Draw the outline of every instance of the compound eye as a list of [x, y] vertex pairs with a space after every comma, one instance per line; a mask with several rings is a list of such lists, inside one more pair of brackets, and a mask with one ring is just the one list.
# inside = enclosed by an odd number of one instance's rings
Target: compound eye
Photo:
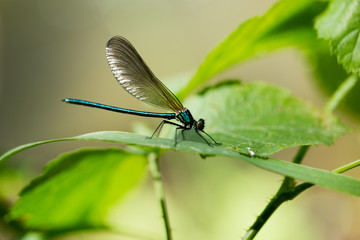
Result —
[[205, 120], [203, 119], [199, 119], [199, 121], [197, 121], [196, 125], [197, 129], [201, 130], [202, 131], [204, 129], [205, 125]]

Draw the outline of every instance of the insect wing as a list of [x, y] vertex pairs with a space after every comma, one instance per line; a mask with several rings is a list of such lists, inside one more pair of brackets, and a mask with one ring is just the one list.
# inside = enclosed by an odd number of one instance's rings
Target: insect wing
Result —
[[174, 111], [181, 110], [183, 107], [181, 103], [173, 93], [155, 76], [129, 41], [122, 37], [119, 36], [115, 36], [108, 41], [106, 49], [106, 56], [111, 69], [116, 79], [123, 88], [138, 99], [151, 105], [161, 108]]

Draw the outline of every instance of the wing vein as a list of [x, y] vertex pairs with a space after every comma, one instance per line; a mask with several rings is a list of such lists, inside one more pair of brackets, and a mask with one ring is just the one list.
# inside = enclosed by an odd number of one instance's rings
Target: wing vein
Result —
[[175, 111], [181, 110], [183, 107], [181, 103], [173, 93], [158, 79], [155, 76], [138, 53], [131, 43], [124, 38], [119, 36], [115, 36], [108, 41], [106, 49], [106, 56], [110, 67], [115, 77], [121, 86], [132, 95], [142, 101], [149, 104], [163, 109]]

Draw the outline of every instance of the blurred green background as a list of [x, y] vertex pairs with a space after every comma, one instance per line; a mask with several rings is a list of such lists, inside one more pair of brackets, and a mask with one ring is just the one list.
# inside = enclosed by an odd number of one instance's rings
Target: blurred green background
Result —
[[[71, 136], [89, 132], [107, 130], [133, 131], [133, 124], [137, 122], [147, 123], [153, 129], [158, 121], [82, 107], [66, 105], [60, 101], [66, 97], [80, 98], [133, 109], [146, 110], [150, 108], [125, 92], [114, 79], [105, 59], [105, 43], [114, 35], [124, 36], [134, 45], [158, 78], [173, 90], [185, 84], [208, 53], [243, 21], [256, 15], [262, 15], [276, 0], [236, 0], [129, 1], [90, 1], [4, 0], [0, 2], [1, 12], [0, 27], [1, 31], [0, 106], [0, 152], [21, 144], [39, 140]], [[166, 153], [161, 159], [171, 223], [175, 239], [239, 239], [265, 206], [280, 184], [282, 177], [256, 168], [238, 160], [223, 158], [209, 158], [204, 160], [197, 156], [180, 153]], [[358, 198], [315, 187], [279, 209], [260, 233], [257, 239], [360, 239], [359, 222], [360, 202]], [[211, 80], [215, 82], [227, 78], [240, 78], [245, 81], [261, 80], [274, 83], [289, 89], [297, 96], [321, 108], [327, 99], [317, 88], [305, 57], [296, 49], [287, 49], [265, 57], [253, 60], [224, 73]], [[135, 191], [108, 215], [111, 225], [133, 229], [146, 235], [163, 236], [163, 230], [160, 211], [149, 179], [144, 179], [144, 186]], [[333, 147], [322, 146], [312, 147], [303, 164], [330, 170], [360, 158], [358, 128], [357, 132], [343, 136]], [[22, 153], [8, 163], [33, 175], [38, 174], [46, 162], [64, 151], [69, 151], [82, 146], [110, 146], [102, 143], [71, 143], [45, 145]], [[13, 182], [3, 181], [0, 187], [10, 200], [15, 201]], [[275, 158], [290, 160], [297, 150], [290, 149], [274, 155]], [[356, 128], [358, 123], [350, 116], [338, 111], [343, 121]], [[132, 239], [101, 233], [94, 238]], [[360, 178], [360, 169], [355, 169], [347, 174]], [[65, 239], [78, 239], [70, 236]]]

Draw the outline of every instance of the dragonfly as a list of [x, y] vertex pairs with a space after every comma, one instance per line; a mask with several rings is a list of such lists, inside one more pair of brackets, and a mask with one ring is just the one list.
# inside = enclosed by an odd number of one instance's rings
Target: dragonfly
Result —
[[[158, 132], [158, 136], [162, 128], [165, 124], [176, 126], [175, 135], [175, 147], [178, 142], [177, 136], [180, 129], [183, 140], [185, 140], [184, 131], [194, 129], [197, 134], [201, 137], [204, 142], [211, 146], [211, 144], [220, 145], [220, 143], [216, 142], [211, 136], [204, 131], [205, 124], [205, 120], [200, 118], [197, 122], [193, 117], [190, 111], [184, 107], [177, 97], [155, 76], [137, 51], [129, 41], [123, 37], [119, 36], [114, 36], [107, 42], [106, 49], [106, 57], [111, 70], [118, 83], [129, 93], [141, 101], [153, 106], [160, 108], [167, 111], [173, 111], [164, 113], [140, 111], [122, 108], [84, 100], [69, 98], [62, 99], [66, 103], [75, 104], [107, 110], [122, 113], [135, 115], [145, 117], [160, 118], [164, 119], [155, 130], [150, 139]], [[174, 119], [181, 123], [169, 121]], [[209, 138], [206, 139], [203, 134]]]

